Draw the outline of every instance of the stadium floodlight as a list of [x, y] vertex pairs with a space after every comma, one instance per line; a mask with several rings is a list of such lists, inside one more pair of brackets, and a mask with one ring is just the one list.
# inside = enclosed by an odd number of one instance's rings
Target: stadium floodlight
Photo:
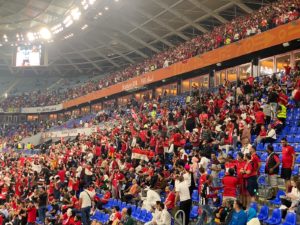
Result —
[[80, 28], [82, 29], [83, 30], [84, 30], [89, 26], [86, 24]]
[[77, 19], [78, 21], [81, 15], [81, 12], [78, 7], [71, 10], [71, 15], [74, 21], [75, 20], [76, 21]]
[[92, 5], [94, 4], [96, 0], [88, 0], [89, 4]]
[[107, 11], [108, 9], [109, 11], [109, 7], [107, 5], [104, 9]]
[[42, 38], [46, 40], [49, 40], [52, 36], [52, 35], [48, 28], [45, 27], [41, 29], [39, 33], [41, 37]]
[[35, 37], [33, 33], [32, 32], [28, 32], [27, 35], [28, 40], [30, 41], [34, 41], [35, 39]]

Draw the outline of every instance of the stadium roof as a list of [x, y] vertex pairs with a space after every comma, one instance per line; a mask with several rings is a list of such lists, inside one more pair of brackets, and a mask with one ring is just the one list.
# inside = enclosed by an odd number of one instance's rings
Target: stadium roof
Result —
[[275, 0], [147, 0], [93, 0], [83, 0], [79, 1], [73, 0], [0, 0], [0, 35], [9, 36], [7, 41], [2, 38], [0, 46], [0, 70], [8, 70], [12, 73], [18, 73], [20, 69], [11, 67], [13, 50], [17, 46], [18, 42], [10, 42], [10, 36], [15, 36], [45, 26], [50, 27], [65, 20], [70, 10], [86, 1], [95, 3], [86, 12], [82, 12], [81, 18], [72, 25], [53, 37], [53, 41], [46, 43], [49, 55], [49, 67], [30, 69], [35, 73], [58, 73], [63, 75], [81, 73], [105, 73], [132, 64], [139, 62], [167, 48], [175, 46], [200, 34], [210, 31], [214, 26], [218, 26], [238, 16], [251, 13], [263, 4], [267, 4]]

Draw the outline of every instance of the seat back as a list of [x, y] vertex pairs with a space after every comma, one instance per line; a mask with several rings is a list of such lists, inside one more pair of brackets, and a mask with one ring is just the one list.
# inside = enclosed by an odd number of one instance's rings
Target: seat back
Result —
[[292, 212], [288, 212], [288, 214], [286, 216], [285, 223], [289, 224], [290, 225], [296, 225], [296, 213]]
[[282, 217], [282, 214], [280, 209], [279, 208], [275, 208], [277, 209], [274, 209], [272, 213], [272, 217], [276, 222], [281, 221]]

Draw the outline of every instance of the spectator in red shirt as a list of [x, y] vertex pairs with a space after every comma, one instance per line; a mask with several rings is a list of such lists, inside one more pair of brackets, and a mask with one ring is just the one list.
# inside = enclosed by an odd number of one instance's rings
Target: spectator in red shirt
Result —
[[293, 147], [289, 145], [288, 146], [287, 140], [286, 138], [282, 138], [281, 142], [282, 146], [282, 165], [281, 174], [281, 178], [285, 180], [285, 185], [287, 193], [288, 192], [290, 185], [290, 181], [293, 169], [294, 169], [295, 161], [295, 151]]
[[255, 113], [256, 129], [255, 128], [256, 134], [259, 134], [261, 126], [262, 125], [266, 124], [265, 123], [265, 120], [266, 116], [263, 112], [263, 109], [261, 108], [258, 109], [260, 110]]
[[256, 173], [256, 175], [259, 175], [259, 171], [261, 166], [261, 161], [259, 157], [256, 152], [256, 148], [253, 146], [251, 146], [250, 151], [251, 156], [251, 160], [254, 164], [254, 169]]
[[37, 210], [33, 203], [31, 201], [28, 205], [27, 210], [27, 225], [35, 225], [37, 214]]
[[222, 181], [224, 189], [223, 196], [223, 200], [229, 199], [236, 200], [236, 193], [238, 181], [238, 178], [235, 176], [234, 175], [235, 172], [233, 168], [230, 168], [228, 171], [228, 175], [225, 175]]
[[244, 168], [241, 171], [246, 181], [246, 188], [249, 194], [250, 198], [247, 199], [247, 204], [244, 206], [247, 206], [250, 201], [256, 201], [255, 197], [256, 197], [257, 192], [258, 188], [257, 177], [257, 172], [255, 167], [255, 163], [251, 160], [251, 155], [252, 154], [248, 153], [244, 156], [247, 161]]
[[175, 205], [175, 197], [176, 197], [175, 193], [170, 186], [168, 186], [165, 188], [166, 196], [165, 205], [169, 212], [170, 211], [173, 209], [174, 209]]

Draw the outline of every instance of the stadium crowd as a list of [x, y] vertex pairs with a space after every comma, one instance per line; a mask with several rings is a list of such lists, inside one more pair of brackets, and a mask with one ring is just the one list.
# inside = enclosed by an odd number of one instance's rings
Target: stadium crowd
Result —
[[220, 26], [214, 27], [212, 31], [194, 38], [175, 47], [154, 55], [151, 59], [147, 59], [143, 62], [136, 65], [132, 65], [121, 71], [110, 74], [98, 81], [90, 80], [80, 85], [77, 85], [71, 88], [47, 91], [43, 90], [19, 94], [21, 95], [10, 95], [0, 103], [0, 107], [6, 112], [12, 105], [15, 108], [26, 107], [55, 105], [67, 100], [73, 99], [101, 89], [151, 71], [169, 66], [177, 62], [183, 61], [194, 56], [220, 47], [262, 32], [275, 27], [298, 19], [299, 18], [300, 0], [281, 0], [265, 5], [257, 11], [247, 16], [239, 17]]
[[[137, 206], [153, 212], [147, 221], [147, 225], [171, 225], [171, 217], [180, 209], [184, 211], [186, 216], [185, 225], [190, 224], [190, 218], [199, 218], [199, 223], [224, 224], [236, 225], [259, 224], [256, 209], [249, 205], [257, 201], [258, 187], [257, 179], [260, 174], [261, 161], [256, 152], [256, 147], [251, 139], [251, 135], [259, 135], [255, 143], [272, 143], [286, 124], [287, 110], [290, 106], [288, 98], [295, 87], [300, 88], [299, 71], [293, 71], [280, 76], [252, 78], [238, 82], [236, 86], [227, 81], [215, 92], [209, 91], [201, 92], [196, 88], [182, 102], [180, 98], [152, 100], [138, 102], [134, 99], [125, 107], [110, 110], [109, 117], [100, 115], [95, 118], [98, 123], [109, 119], [113, 125], [98, 130], [89, 136], [79, 134], [74, 141], [61, 140], [58, 144], [53, 144], [39, 155], [25, 156], [12, 150], [1, 154], [0, 183], [0, 218], [4, 224], [50, 224], [77, 225], [102, 224], [97, 220], [93, 220], [94, 216], [102, 212], [108, 213], [110, 224], [129, 225], [140, 219], [137, 214]], [[281, 176], [286, 182], [286, 196], [281, 208], [284, 216], [288, 211], [295, 211], [300, 199], [300, 180], [291, 176], [295, 166], [295, 150], [284, 137], [281, 141], [282, 149], [282, 163], [278, 160], [279, 156], [274, 151], [272, 145], [268, 145], [267, 150], [269, 154], [265, 169], [271, 186], [272, 198], [277, 194], [279, 167], [281, 166]], [[127, 207], [115, 206], [108, 207], [111, 203], [111, 198], [124, 201]], [[193, 205], [200, 205], [200, 213], [192, 211]]]

